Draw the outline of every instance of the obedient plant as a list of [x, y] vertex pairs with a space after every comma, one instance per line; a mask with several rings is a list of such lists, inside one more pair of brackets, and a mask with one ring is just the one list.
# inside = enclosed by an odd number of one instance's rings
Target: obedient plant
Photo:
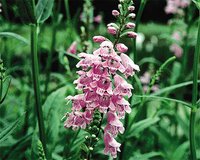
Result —
[[183, 53], [183, 44], [182, 44], [184, 36], [189, 33], [187, 33], [186, 28], [187, 25], [184, 20], [185, 18], [185, 10], [183, 9], [187, 8], [191, 1], [189, 0], [167, 0], [167, 4], [165, 8], [166, 15], [167, 14], [174, 14], [174, 18], [171, 20], [170, 20], [168, 24], [175, 28], [172, 34], [173, 43], [172, 43], [170, 47], [170, 51], [174, 52], [175, 56], [177, 57], [181, 57]]
[[133, 2], [129, 0], [124, 1], [120, 0], [120, 4], [118, 6], [119, 10], [113, 10], [111, 14], [119, 20], [119, 24], [113, 23], [108, 24], [108, 32], [116, 37], [114, 43], [102, 36], [93, 36], [93, 42], [100, 43], [100, 47], [91, 54], [85, 53], [83, 52], [77, 55], [82, 59], [76, 66], [77, 68], [82, 67], [82, 70], [76, 72], [81, 76], [73, 83], [78, 85], [76, 88], [84, 93], [81, 94], [65, 98], [73, 101], [72, 112], [65, 115], [67, 119], [64, 124], [65, 128], [71, 127], [74, 131], [79, 127], [86, 130], [90, 133], [90, 139], [87, 135], [85, 144], [89, 151], [87, 155], [88, 160], [97, 141], [97, 138], [101, 128], [101, 124], [103, 117], [107, 116], [107, 124], [103, 130], [103, 134], [105, 146], [103, 153], [106, 154], [110, 152], [112, 158], [117, 158], [117, 151], [120, 151], [120, 144], [113, 138], [117, 137], [119, 131], [122, 135], [125, 130], [121, 121], [119, 120], [125, 118], [125, 112], [130, 113], [131, 111], [130, 104], [125, 98], [129, 98], [132, 96], [131, 89], [133, 89], [132, 85], [126, 81], [127, 78], [134, 75], [135, 71], [139, 71], [139, 66], [134, 63], [125, 52], [127, 52], [128, 48], [125, 44], [119, 43], [120, 37], [127, 37], [134, 38], [138, 35], [131, 30], [135, 27], [135, 23], [129, 22], [129, 18], [134, 18], [136, 14], [131, 13], [134, 9]]

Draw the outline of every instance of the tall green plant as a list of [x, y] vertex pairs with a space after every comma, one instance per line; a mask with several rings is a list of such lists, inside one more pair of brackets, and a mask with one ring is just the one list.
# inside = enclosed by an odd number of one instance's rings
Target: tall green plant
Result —
[[38, 40], [37, 28], [39, 27], [39, 23], [43, 22], [50, 16], [53, 4], [53, 0], [39, 0], [36, 6], [34, 0], [18, 0], [17, 2], [19, 14], [21, 19], [23, 23], [30, 26], [31, 32], [31, 49], [32, 69], [34, 86], [36, 109], [39, 127], [39, 131], [40, 139], [42, 143], [44, 148], [44, 152], [46, 153], [46, 148], [44, 124], [42, 109], [41, 94], [40, 88], [39, 73], [38, 59], [37, 48], [37, 38]]
[[[192, 98], [192, 106], [190, 118], [190, 144], [191, 158], [194, 160], [196, 160], [197, 159], [196, 154], [196, 147], [195, 130], [195, 120], [198, 107], [197, 106], [198, 87], [197, 83], [198, 77], [198, 67], [199, 63], [200, 47], [200, 10], [199, 13], [199, 17], [198, 32], [196, 45], [195, 50], [194, 56], [193, 69], [193, 81]], [[200, 1], [196, 2], [196, 4], [199, 10], [200, 6]]]

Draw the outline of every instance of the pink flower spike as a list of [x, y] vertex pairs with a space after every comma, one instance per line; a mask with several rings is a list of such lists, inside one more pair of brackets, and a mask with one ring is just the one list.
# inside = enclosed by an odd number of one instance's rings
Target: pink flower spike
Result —
[[129, 6], [128, 9], [130, 11], [134, 11], [135, 9], [135, 7], [133, 6]]
[[124, 52], [123, 53], [127, 52], [128, 48], [127, 46], [122, 43], [120, 43], [116, 45], [116, 49], [120, 52]]
[[126, 28], [131, 29], [135, 27], [135, 24], [130, 22], [129, 21], [126, 25]]
[[68, 52], [74, 54], [75, 56], [77, 51], [76, 48], [77, 42], [75, 40], [71, 45], [67, 51]]
[[137, 33], [130, 31], [131, 32], [126, 32], [128, 33], [128, 37], [135, 38], [137, 37]]
[[93, 39], [93, 41], [97, 43], [101, 43], [105, 41], [107, 39], [105, 37], [101, 36], [94, 36]]
[[111, 135], [110, 133], [106, 132], [104, 132], [104, 137], [105, 149], [103, 151], [104, 154], [107, 154], [109, 151], [111, 154], [111, 158], [116, 158], [117, 156], [117, 151], [121, 152], [120, 151], [119, 147], [122, 145], [116, 141]]
[[117, 29], [114, 27], [108, 27], [108, 32], [113, 35], [116, 35], [117, 33]]
[[120, 14], [117, 10], [113, 10], [112, 13], [113, 17], [114, 15], [115, 17], [120, 15]]

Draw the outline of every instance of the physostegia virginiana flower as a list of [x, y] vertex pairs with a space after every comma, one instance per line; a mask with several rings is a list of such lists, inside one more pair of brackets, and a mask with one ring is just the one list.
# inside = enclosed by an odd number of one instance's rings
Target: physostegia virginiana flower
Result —
[[[85, 130], [89, 124], [90, 125], [93, 119], [94, 113], [97, 108], [101, 114], [107, 116], [107, 124], [104, 129], [104, 136], [105, 148], [103, 151], [104, 155], [110, 152], [112, 158], [117, 158], [117, 151], [120, 151], [120, 144], [113, 138], [116, 137], [119, 131], [122, 135], [124, 133], [125, 129], [120, 119], [124, 119], [125, 115], [125, 112], [130, 113], [131, 111], [130, 104], [124, 97], [130, 98], [132, 95], [131, 90], [134, 87], [126, 81], [126, 77], [127, 78], [134, 75], [135, 71], [139, 71], [139, 66], [134, 63], [125, 52], [127, 52], [128, 48], [125, 44], [119, 42], [120, 37], [124, 36], [132, 38], [136, 38], [137, 34], [131, 30], [135, 27], [135, 24], [127, 21], [127, 19], [136, 17], [134, 13], [130, 13], [134, 10], [133, 2], [129, 0], [126, 1], [120, 0], [119, 9], [121, 11], [113, 10], [112, 15], [119, 19], [120, 26], [114, 23], [108, 24], [108, 32], [116, 37], [114, 43], [102, 36], [97, 36], [93, 37], [93, 41], [100, 44], [99, 48], [92, 53], [94, 54], [82, 53], [78, 54], [78, 56], [83, 59], [75, 66], [78, 68], [82, 68], [82, 70], [76, 72], [81, 76], [73, 82], [77, 85], [76, 89], [83, 91], [83, 94], [80, 94], [73, 97], [69, 96], [65, 99], [73, 101], [72, 112], [65, 115], [67, 118], [64, 125], [66, 129], [67, 128], [72, 127], [73, 131], [80, 127]], [[90, 148], [93, 146], [87, 146]]]

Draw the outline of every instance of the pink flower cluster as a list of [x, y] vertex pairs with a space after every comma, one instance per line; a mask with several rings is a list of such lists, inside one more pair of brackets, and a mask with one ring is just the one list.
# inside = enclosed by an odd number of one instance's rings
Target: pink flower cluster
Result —
[[[172, 43], [172, 45], [170, 47], [170, 51], [174, 52], [175, 56], [177, 57], [181, 57], [183, 53], [183, 49], [177, 44], [176, 43]], [[172, 34], [172, 38], [178, 42], [181, 42], [182, 40], [181, 36], [179, 31], [174, 31], [173, 36]]]
[[2, 4], [0, 2], [0, 12], [2, 12], [2, 8], [1, 10]]
[[167, 6], [165, 8], [165, 12], [168, 14], [172, 14], [170, 13], [174, 14], [176, 13], [181, 14], [181, 8], [185, 8], [189, 5], [191, 1], [189, 0], [167, 0]]
[[[147, 92], [149, 88], [148, 84], [150, 83], [151, 76], [150, 72], [147, 71], [143, 74], [144, 75], [139, 77], [140, 81], [143, 85], [142, 88], [144, 92]], [[155, 84], [155, 85], [152, 86], [151, 91], [155, 92], [155, 91], [159, 90], [159, 86]]]
[[[107, 125], [105, 126], [104, 133], [105, 148], [103, 153], [107, 154], [109, 151], [114, 159], [117, 155], [116, 151], [119, 151], [120, 143], [116, 142], [113, 137], [117, 137], [118, 131], [122, 134], [125, 130], [122, 123], [119, 119], [123, 119], [125, 115], [125, 112], [130, 113], [131, 111], [130, 105], [128, 101], [124, 99], [125, 96], [132, 97], [131, 89], [133, 89], [132, 85], [127, 83], [125, 79], [121, 75], [117, 74], [117, 70], [127, 78], [133, 76], [135, 71], [139, 71], [139, 66], [135, 64], [127, 55], [123, 53], [128, 49], [124, 44], [120, 43], [117, 45], [117, 49], [121, 52], [120, 55], [116, 53], [111, 42], [105, 41], [105, 38], [101, 36], [96, 36], [93, 38], [95, 42], [100, 42], [100, 48], [94, 51], [93, 54], [81, 53], [77, 55], [81, 58], [84, 58], [75, 66], [80, 67], [84, 69], [77, 72], [80, 76], [74, 83], [77, 84], [77, 89], [83, 91], [83, 94], [77, 95], [73, 97], [69, 95], [66, 99], [73, 101], [72, 112], [65, 115], [69, 118], [65, 121], [65, 128], [72, 127], [73, 130], [76, 130], [78, 126], [85, 130], [87, 124], [90, 124], [94, 114], [93, 112], [98, 108], [102, 114], [107, 114]], [[112, 76], [114, 81], [112, 82]]]

